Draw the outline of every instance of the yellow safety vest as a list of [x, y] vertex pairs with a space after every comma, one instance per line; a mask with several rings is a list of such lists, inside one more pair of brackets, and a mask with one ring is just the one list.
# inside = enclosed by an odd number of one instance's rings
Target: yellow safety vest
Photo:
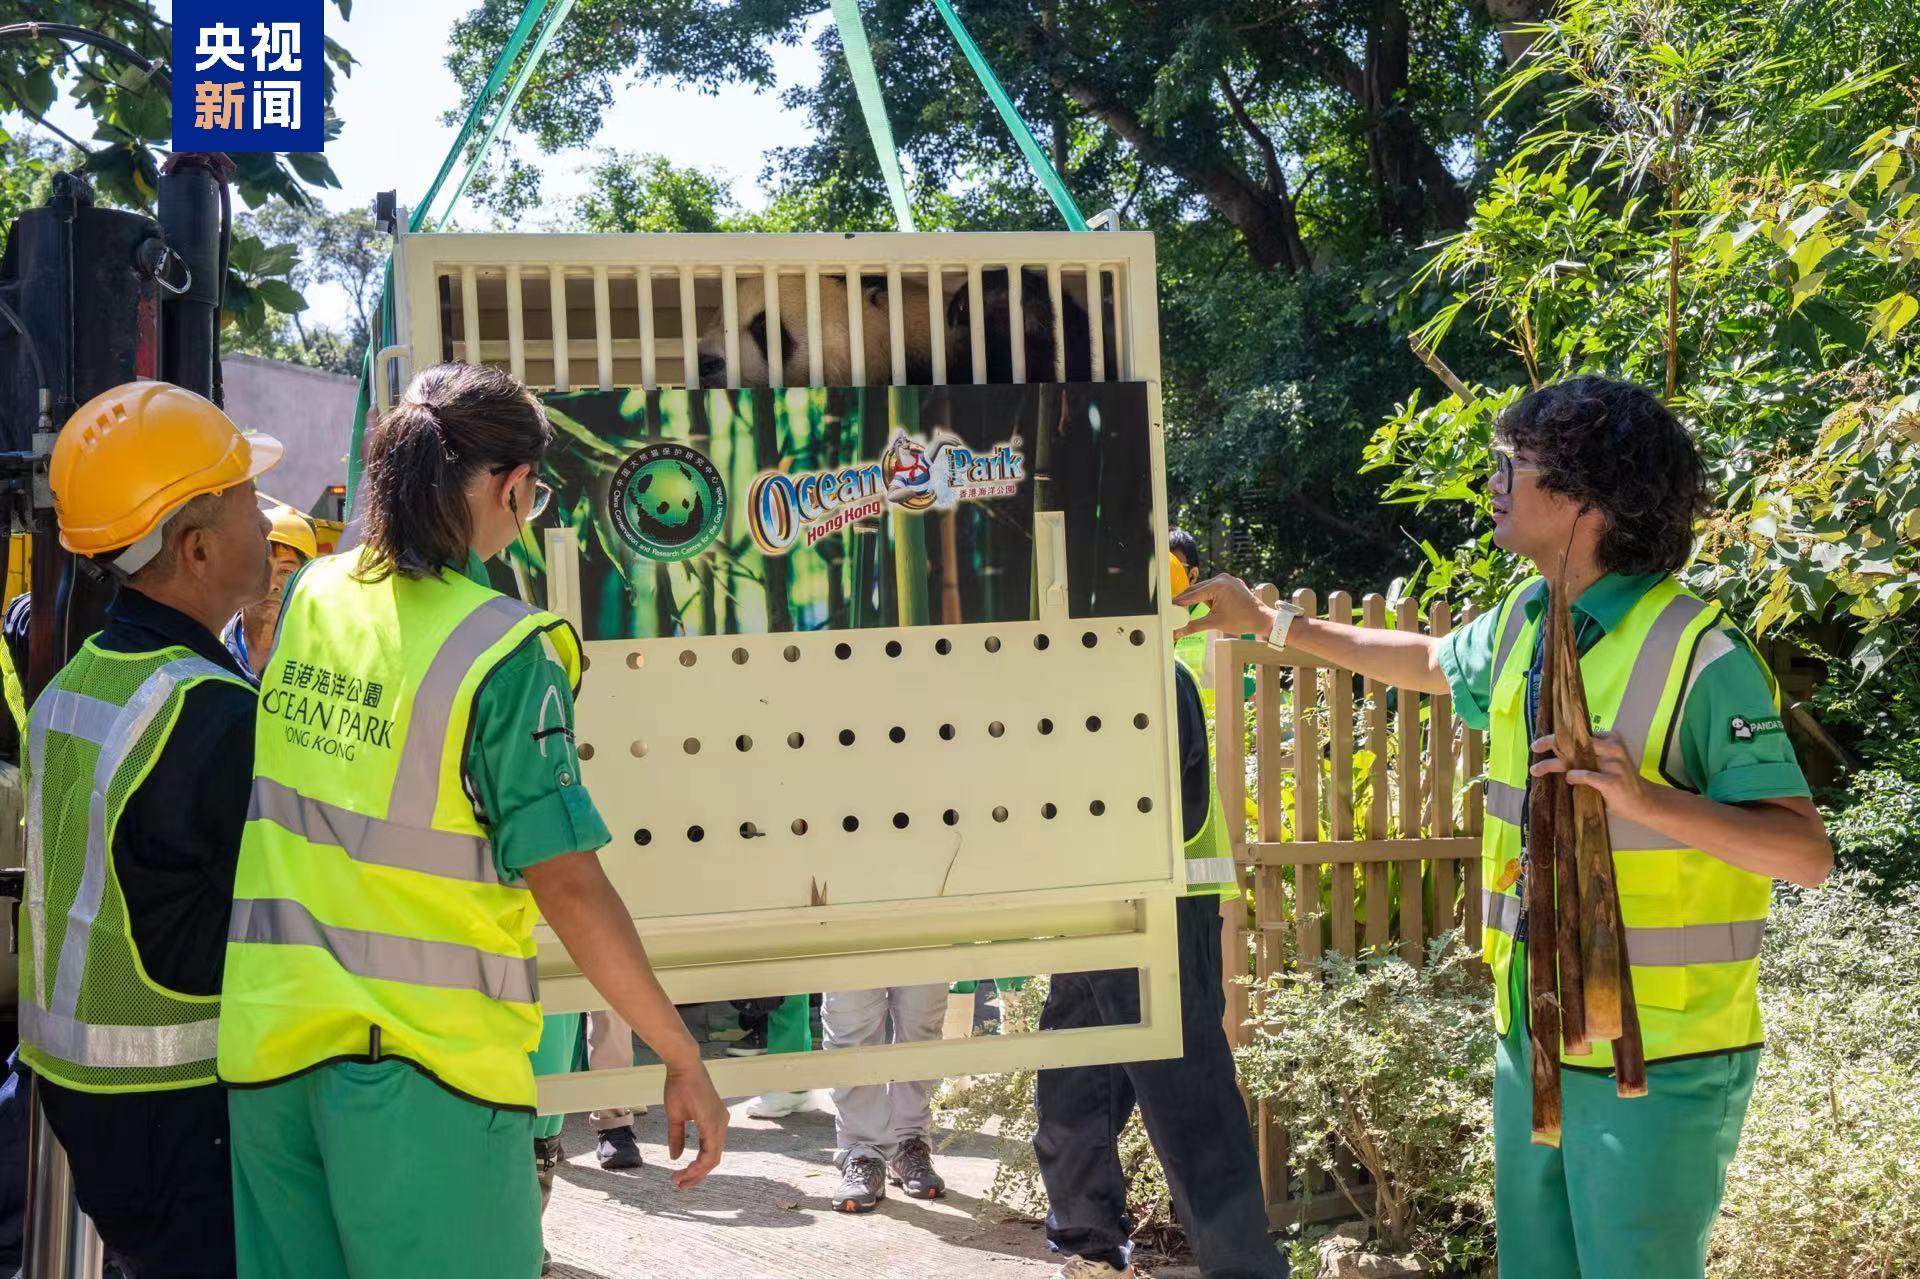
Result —
[[[1750, 1047], [1761, 1041], [1757, 964], [1770, 900], [1771, 881], [1611, 814], [1609, 828], [1628, 955], [1647, 1059], [1651, 1061]], [[1720, 611], [1669, 578], [1649, 590], [1580, 660], [1593, 728], [1623, 736], [1647, 783], [1670, 787], [1662, 768], [1666, 745], [1677, 727], [1692, 661], [1700, 641], [1721, 620]], [[1509, 978], [1521, 901], [1508, 868], [1522, 856], [1522, 815], [1530, 758], [1526, 719], [1526, 684], [1538, 623], [1527, 618], [1525, 603], [1545, 586], [1536, 578], [1508, 595], [1496, 624], [1483, 865], [1484, 954], [1493, 971], [1497, 1028], [1505, 1035], [1511, 1023]], [[1586, 1056], [1562, 1056], [1572, 1066], [1611, 1069], [1611, 1045], [1602, 1043]]]
[[532, 935], [538, 911], [526, 885], [499, 879], [485, 822], [466, 789], [464, 766], [477, 690], [496, 667], [526, 642], [543, 641], [577, 687], [581, 666], [578, 639], [566, 623], [447, 570], [437, 578], [359, 582], [351, 554], [316, 559], [303, 571], [282, 615], [274, 653], [262, 675], [251, 808], [238, 863], [219, 1041], [219, 1076], [238, 1085], [274, 1082], [329, 1061], [403, 1058], [454, 1091], [491, 1106], [533, 1108], [536, 1091], [528, 1059], [541, 1031]]
[[148, 976], [134, 943], [112, 853], [116, 831], [128, 800], [149, 774], [177, 721], [187, 690], [207, 681], [224, 681], [252, 691], [243, 679], [181, 646], [137, 654], [108, 652], [89, 641], [42, 693], [29, 712], [26, 748], [26, 886], [21, 921], [20, 1025], [22, 1058], [40, 1075], [75, 1090], [100, 1093], [167, 1090], [213, 1083], [219, 997], [185, 994], [166, 988]]

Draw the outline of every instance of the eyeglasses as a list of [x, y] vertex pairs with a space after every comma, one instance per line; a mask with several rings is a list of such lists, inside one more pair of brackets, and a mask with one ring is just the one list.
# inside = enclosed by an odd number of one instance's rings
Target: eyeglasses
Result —
[[1515, 456], [1510, 450], [1495, 448], [1491, 453], [1494, 464], [1492, 476], [1495, 486], [1503, 491], [1510, 492], [1516, 475], [1539, 474], [1544, 468], [1538, 465], [1517, 465]]
[[[523, 518], [530, 522], [536, 520], [546, 511], [551, 504], [553, 496], [552, 486], [535, 478], [532, 482], [533, 488], [533, 495], [530, 507]], [[490, 469], [490, 474], [497, 475], [507, 474], [520, 463], [497, 466]]]

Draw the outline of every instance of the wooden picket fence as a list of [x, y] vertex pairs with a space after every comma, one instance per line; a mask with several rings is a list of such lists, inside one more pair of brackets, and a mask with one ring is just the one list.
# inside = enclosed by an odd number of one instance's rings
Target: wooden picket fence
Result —
[[[1224, 943], [1230, 1040], [1245, 1043], [1250, 1000], [1245, 982], [1313, 963], [1327, 952], [1395, 951], [1409, 962], [1421, 963], [1429, 940], [1454, 927], [1477, 949], [1481, 926], [1479, 845], [1483, 814], [1484, 736], [1457, 721], [1449, 697], [1395, 689], [1324, 664], [1297, 649], [1274, 650], [1262, 642], [1220, 637], [1210, 643], [1217, 777], [1236, 857], [1254, 894], [1250, 945], [1245, 911], [1230, 911]], [[1346, 1198], [1291, 1167], [1285, 1136], [1261, 1104], [1255, 1107], [1262, 1175], [1270, 1219], [1277, 1225], [1350, 1215]], [[1314, 592], [1302, 589], [1291, 597], [1307, 614], [1386, 629], [1390, 610], [1383, 596], [1367, 594], [1357, 611], [1349, 592], [1332, 592], [1322, 613]], [[1424, 633], [1444, 636], [1453, 626], [1452, 610], [1442, 601], [1430, 606]], [[1393, 629], [1422, 630], [1417, 604], [1407, 599], [1391, 611]], [[1250, 733], [1238, 693], [1249, 667], [1255, 673]]]

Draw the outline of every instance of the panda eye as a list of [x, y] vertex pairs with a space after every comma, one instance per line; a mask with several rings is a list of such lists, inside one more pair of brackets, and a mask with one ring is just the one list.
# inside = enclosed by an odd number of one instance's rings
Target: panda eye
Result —
[[765, 313], [761, 312], [753, 317], [748, 326], [748, 332], [764, 354], [767, 350]]

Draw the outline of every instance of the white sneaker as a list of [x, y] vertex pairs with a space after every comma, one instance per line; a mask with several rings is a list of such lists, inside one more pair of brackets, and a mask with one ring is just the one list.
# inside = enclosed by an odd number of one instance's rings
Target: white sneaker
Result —
[[1081, 1257], [1073, 1257], [1063, 1264], [1052, 1279], [1132, 1279], [1134, 1272], [1130, 1265], [1124, 1270], [1115, 1268], [1104, 1260]]
[[745, 1113], [750, 1117], [764, 1119], [777, 1119], [805, 1111], [819, 1112], [824, 1109], [813, 1091], [798, 1092], [773, 1092], [753, 1098], [747, 1105]]

